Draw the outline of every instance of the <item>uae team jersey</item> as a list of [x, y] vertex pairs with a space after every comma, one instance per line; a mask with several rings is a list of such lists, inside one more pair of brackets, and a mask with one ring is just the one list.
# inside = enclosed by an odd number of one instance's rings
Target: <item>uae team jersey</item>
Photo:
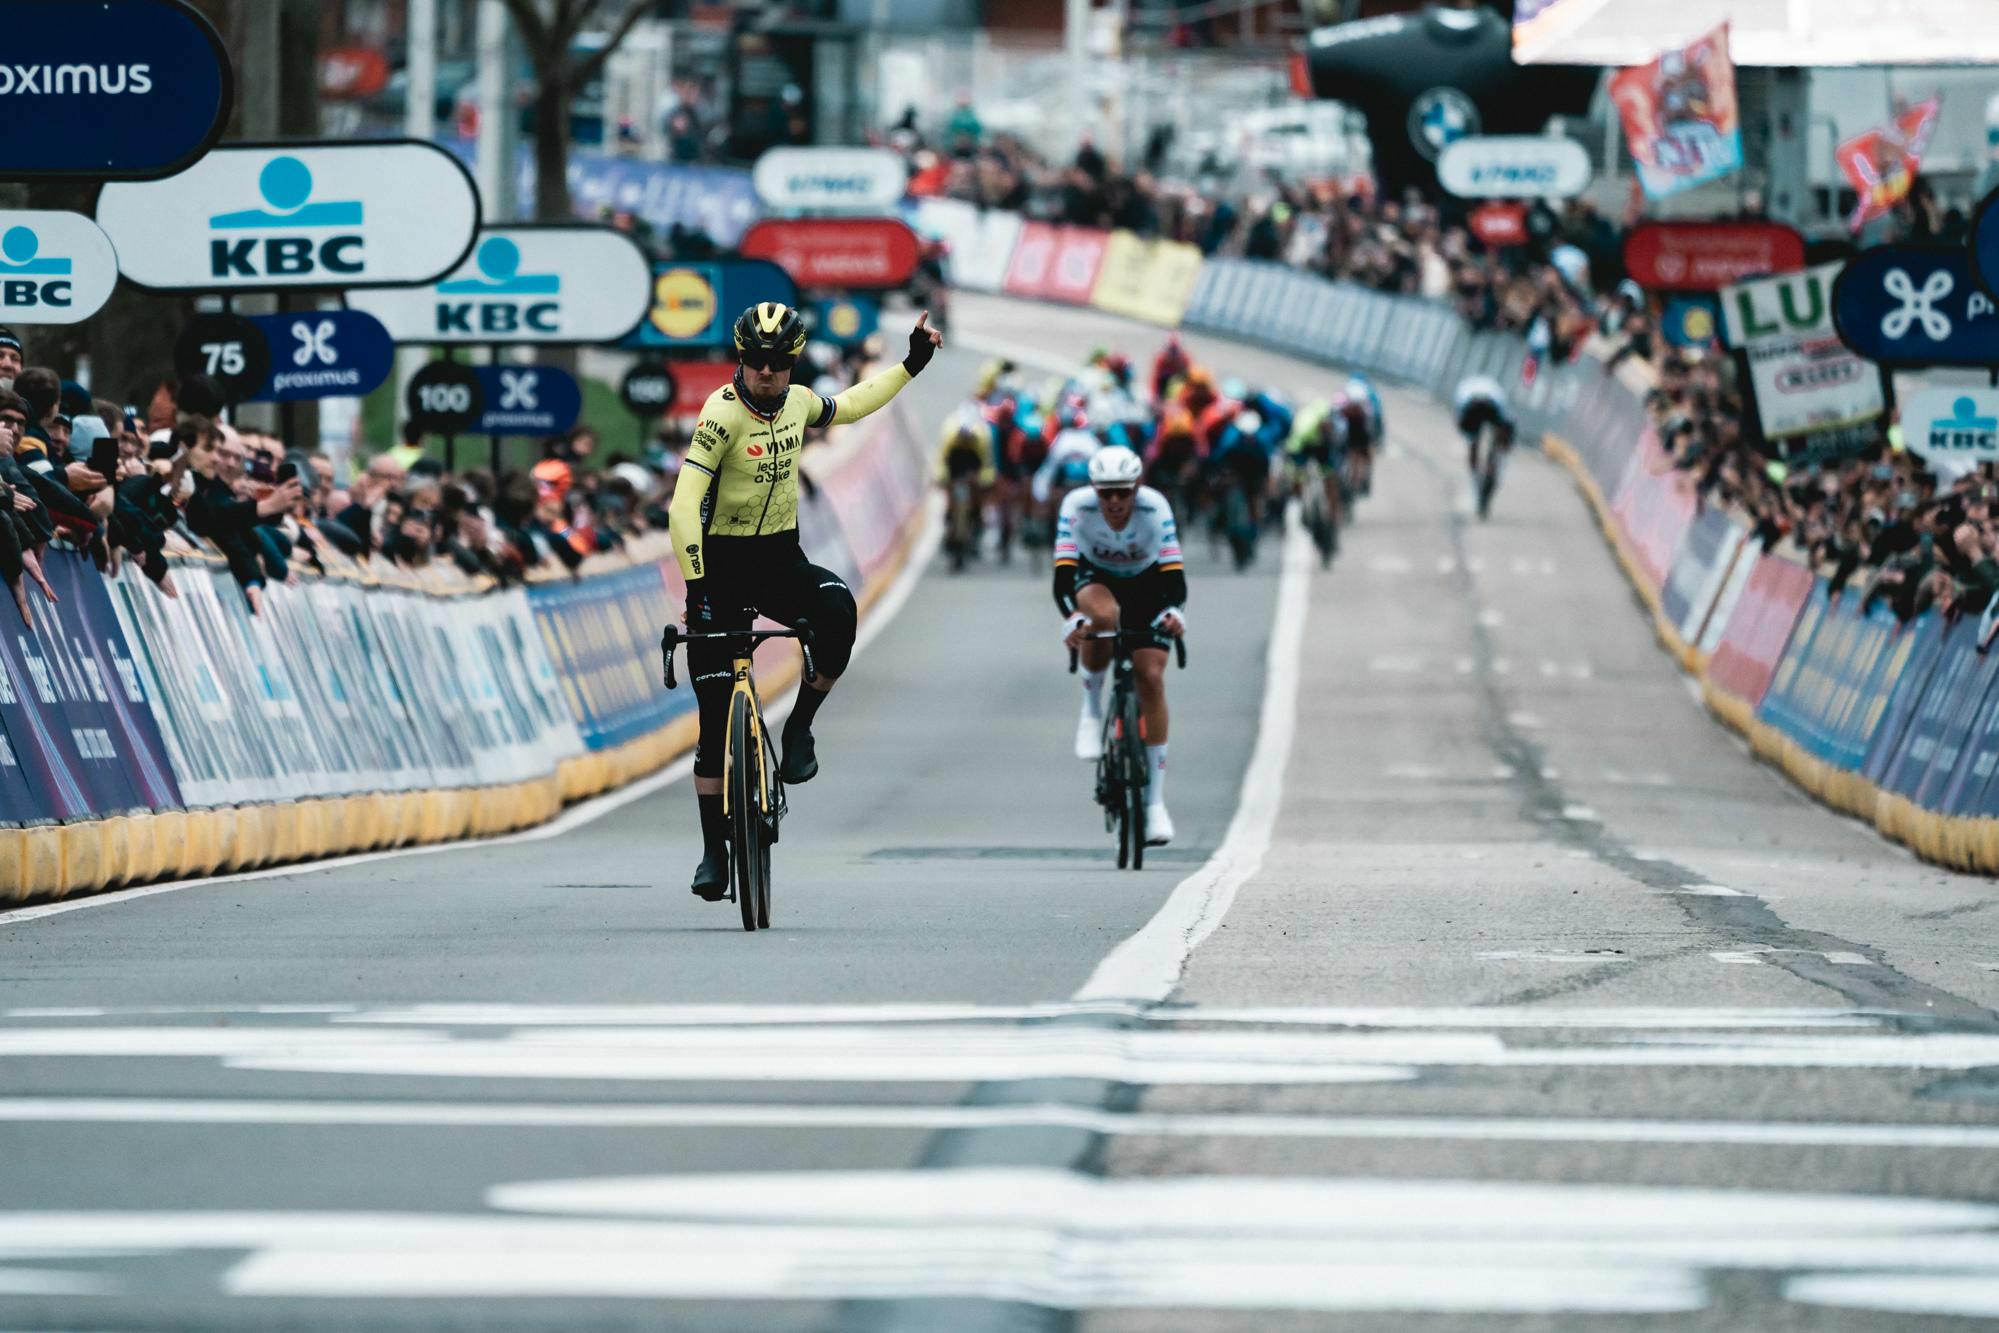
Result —
[[1169, 504], [1162, 494], [1147, 485], [1138, 488], [1130, 518], [1122, 529], [1113, 529], [1104, 517], [1095, 489], [1086, 485], [1069, 493], [1062, 503], [1058, 517], [1053, 555], [1056, 566], [1083, 564], [1100, 573], [1114, 577], [1133, 577], [1156, 566], [1163, 570], [1180, 570], [1183, 559], [1175, 521]]

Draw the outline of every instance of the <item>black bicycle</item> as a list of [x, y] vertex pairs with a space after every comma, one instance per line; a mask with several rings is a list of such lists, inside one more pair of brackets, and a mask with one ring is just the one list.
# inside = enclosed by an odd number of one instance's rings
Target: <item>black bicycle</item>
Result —
[[[1118, 868], [1142, 869], [1146, 834], [1146, 810], [1150, 771], [1142, 727], [1132, 652], [1138, 648], [1161, 647], [1160, 636], [1152, 631], [1118, 630], [1085, 634], [1083, 640], [1114, 643], [1114, 672], [1110, 705], [1105, 713], [1102, 750], [1096, 770], [1096, 799], [1105, 812], [1106, 830], [1118, 836]], [[1179, 668], [1185, 669], [1187, 656], [1184, 638], [1172, 640]], [[1080, 654], [1071, 648], [1068, 668], [1072, 674], [1078, 670]]]
[[803, 658], [803, 681], [815, 677], [811, 628], [803, 622], [789, 630], [749, 630], [690, 633], [673, 624], [664, 628], [661, 644], [666, 688], [677, 688], [673, 649], [681, 643], [715, 641], [728, 644], [733, 680], [725, 742], [723, 804], [730, 823], [731, 868], [730, 899], [738, 903], [745, 932], [770, 928], [771, 868], [770, 848], [778, 841], [779, 825], [787, 810], [785, 794], [752, 672], [755, 648], [767, 639], [797, 639]]

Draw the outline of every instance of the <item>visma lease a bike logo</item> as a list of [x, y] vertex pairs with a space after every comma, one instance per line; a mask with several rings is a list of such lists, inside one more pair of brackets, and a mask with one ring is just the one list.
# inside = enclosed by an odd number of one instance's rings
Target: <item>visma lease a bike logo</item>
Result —
[[211, 215], [210, 230], [222, 234], [210, 240], [210, 272], [215, 279], [255, 278], [259, 276], [298, 277], [320, 273], [336, 277], [359, 275], [364, 271], [364, 204], [358, 200], [312, 201], [314, 182], [310, 169], [298, 157], [277, 156], [264, 166], [258, 180], [265, 206]]
[[518, 243], [501, 235], [490, 237], [480, 244], [475, 260], [481, 276], [438, 283], [434, 331], [439, 334], [513, 334], [526, 330], [554, 335], [561, 331], [561, 302], [544, 298], [560, 295], [562, 278], [556, 274], [523, 274], [519, 272], [522, 258]]
[[29, 226], [14, 226], [0, 237], [0, 306], [10, 311], [25, 311], [40, 308], [66, 309], [74, 303], [73, 261], [69, 258], [43, 255], [39, 235]]

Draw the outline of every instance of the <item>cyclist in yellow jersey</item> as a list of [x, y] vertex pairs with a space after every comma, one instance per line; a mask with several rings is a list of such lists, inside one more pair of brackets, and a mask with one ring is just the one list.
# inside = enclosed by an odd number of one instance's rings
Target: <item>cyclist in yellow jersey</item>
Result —
[[[789, 379], [808, 334], [800, 314], [782, 303], [765, 302], [745, 310], [733, 329], [739, 364], [731, 383], [707, 398], [669, 506], [670, 531], [686, 586], [686, 624], [690, 631], [706, 633], [749, 627], [759, 613], [787, 627], [806, 619], [814, 631], [815, 677], [803, 684], [783, 731], [782, 780], [789, 785], [807, 782], [819, 771], [810, 728], [818, 708], [850, 660], [857, 624], [856, 602], [843, 579], [806, 561], [797, 533], [798, 467], [805, 430], [860, 420], [884, 406], [930, 361], [942, 338], [920, 315], [903, 362], [830, 398]], [[730, 656], [721, 644], [709, 641], [689, 644], [689, 668], [698, 700], [700, 737], [695, 754], [694, 778], [705, 850], [692, 885], [694, 894], [715, 902], [727, 895], [727, 819], [723, 809], [722, 761], [732, 680]]]

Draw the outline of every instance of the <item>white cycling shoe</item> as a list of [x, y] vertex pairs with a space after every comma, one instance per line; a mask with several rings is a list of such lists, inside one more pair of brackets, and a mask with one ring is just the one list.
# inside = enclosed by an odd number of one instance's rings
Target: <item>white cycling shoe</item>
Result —
[[1103, 749], [1103, 720], [1090, 709], [1086, 702], [1077, 725], [1074, 750], [1077, 759], [1088, 761], [1095, 761], [1102, 757]]
[[1145, 846], [1162, 846], [1170, 843], [1174, 835], [1174, 830], [1171, 818], [1166, 808], [1163, 804], [1148, 804], [1145, 817], [1146, 833]]

